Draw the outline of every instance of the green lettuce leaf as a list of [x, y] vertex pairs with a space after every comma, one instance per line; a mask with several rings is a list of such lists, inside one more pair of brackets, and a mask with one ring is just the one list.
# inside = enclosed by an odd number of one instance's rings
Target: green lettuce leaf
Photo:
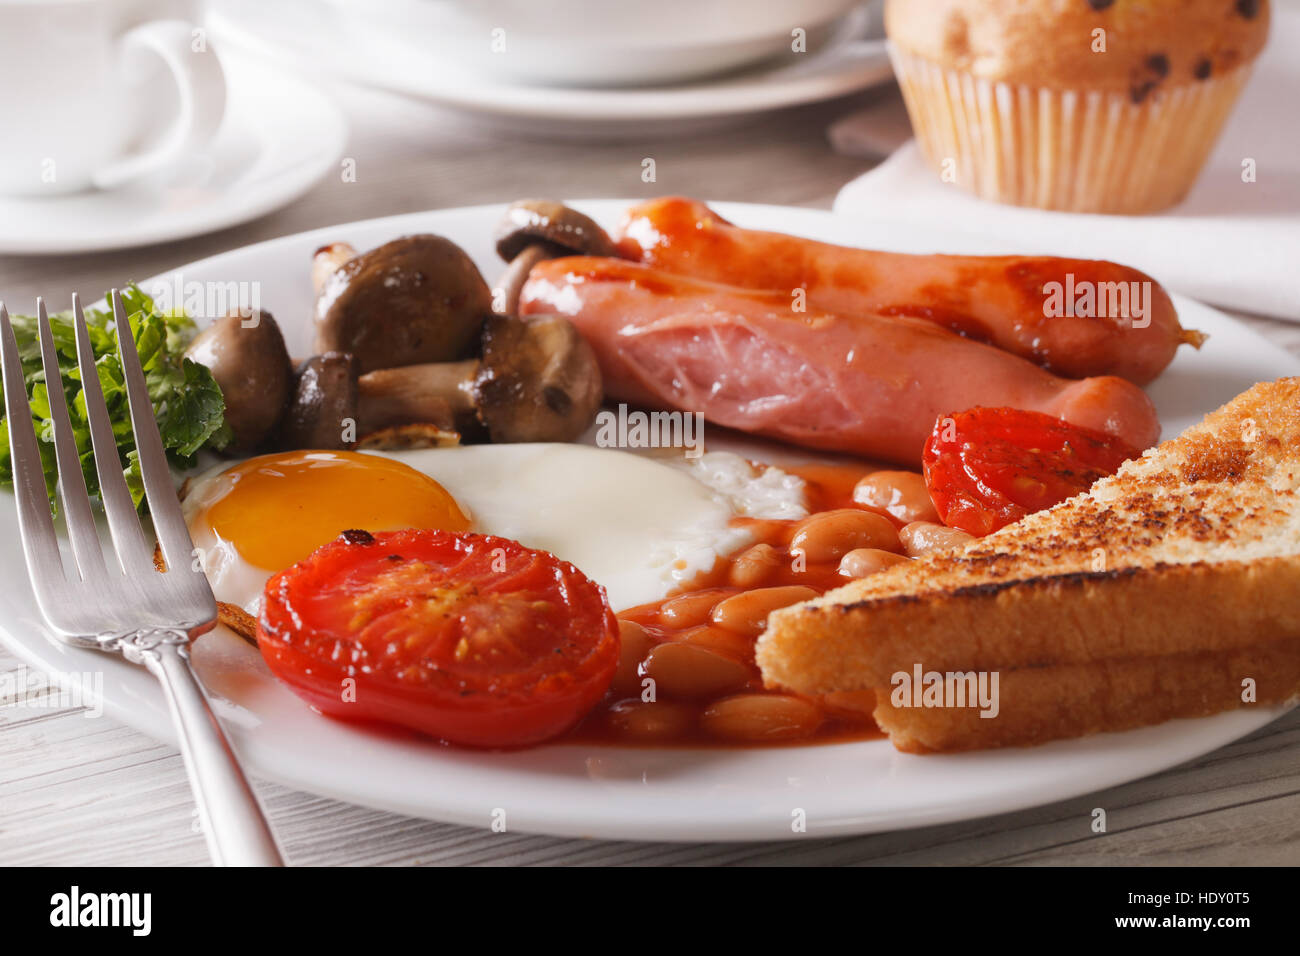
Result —
[[[224, 418], [225, 404], [219, 387], [206, 367], [183, 357], [183, 351], [196, 332], [193, 321], [182, 312], [163, 313], [139, 287], [132, 284], [122, 294], [162, 442], [174, 466], [181, 468], [192, 467], [195, 455], [203, 448], [220, 449], [231, 439]], [[111, 310], [87, 309], [85, 313], [97, 374], [112, 425], [119, 461], [137, 507], [143, 508], [143, 492], [122, 371], [118, 358]], [[54, 507], [57, 478], [47, 384], [42, 368], [36, 318], [28, 316], [12, 316], [12, 320], [44, 468], [47, 490]], [[85, 403], [77, 362], [75, 330], [70, 311], [50, 315], [51, 330], [59, 359], [62, 385], [86, 484], [92, 495], [99, 493]], [[13, 477], [6, 421], [0, 421], [0, 484], [11, 487]]]

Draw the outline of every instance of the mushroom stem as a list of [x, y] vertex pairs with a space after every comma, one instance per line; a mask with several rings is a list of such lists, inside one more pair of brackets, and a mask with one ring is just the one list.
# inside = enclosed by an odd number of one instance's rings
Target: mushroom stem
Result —
[[329, 278], [337, 269], [357, 255], [356, 249], [346, 242], [336, 242], [321, 247], [313, 254], [312, 271], [312, 281], [315, 294], [319, 296], [324, 288]]
[[520, 293], [532, 268], [545, 259], [576, 255], [611, 257], [618, 255], [617, 247], [605, 231], [590, 217], [553, 200], [526, 199], [510, 204], [497, 227], [496, 248], [499, 256], [509, 264], [494, 290], [494, 309], [498, 315], [517, 317]]
[[506, 316], [517, 316], [521, 291], [533, 267], [540, 262], [555, 257], [557, 253], [566, 254], [563, 250], [557, 250], [555, 246], [541, 241], [527, 246], [511, 260], [494, 287], [493, 292], [495, 311]]
[[428, 363], [375, 370], [359, 376], [358, 430], [364, 434], [394, 425], [414, 423], [433, 424], [444, 430], [461, 430], [475, 415], [473, 387], [481, 366], [478, 358], [458, 362]]

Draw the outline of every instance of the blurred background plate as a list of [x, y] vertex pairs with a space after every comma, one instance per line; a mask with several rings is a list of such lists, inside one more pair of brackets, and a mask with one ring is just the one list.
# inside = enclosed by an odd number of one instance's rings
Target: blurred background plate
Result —
[[[306, 72], [408, 95], [508, 125], [513, 132], [564, 138], [681, 133], [780, 108], [820, 101], [875, 86], [893, 78], [880, 28], [879, 5], [822, 0], [800, 7], [797, 18], [757, 5], [767, 12], [766, 26], [755, 33], [743, 11], [698, 46], [683, 40], [703, 28], [682, 12], [669, 16], [661, 4], [650, 5], [664, 26], [639, 52], [608, 37], [611, 4], [600, 6], [601, 26], [580, 42], [550, 48], [541, 41], [549, 36], [523, 27], [502, 27], [505, 50], [494, 55], [490, 14], [470, 18], [461, 4], [422, 0], [281, 0], [273, 5], [256, 0], [212, 0], [208, 21], [219, 41], [292, 65]], [[806, 32], [806, 52], [793, 52], [792, 29]], [[699, 71], [711, 63], [715, 76], [700, 80]], [[580, 79], [620, 85], [571, 85]], [[663, 77], [696, 77], [686, 82], [666, 83]], [[668, 0], [667, 7], [691, 6], [678, 0]], [[631, 85], [635, 76], [655, 85]], [[551, 15], [552, 4], [533, 5]], [[645, 24], [627, 19], [623, 28]]]
[[607, 2], [594, 6], [591, 0], [349, 0], [324, 0], [347, 35], [363, 35], [382, 45], [401, 42], [418, 61], [437, 61], [484, 76], [514, 83], [583, 87], [645, 86], [705, 79], [789, 53], [798, 32], [825, 40], [827, 29], [851, 12], [864, 6], [863, 0], [713, 0], [657, 0], [653, 3]]

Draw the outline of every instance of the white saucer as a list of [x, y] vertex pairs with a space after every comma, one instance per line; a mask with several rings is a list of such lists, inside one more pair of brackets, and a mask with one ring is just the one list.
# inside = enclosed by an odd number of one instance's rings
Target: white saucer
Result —
[[222, 54], [229, 85], [226, 117], [210, 152], [164, 182], [137, 183], [114, 190], [89, 192], [48, 199], [0, 199], [0, 254], [57, 254], [129, 248], [211, 232], [259, 217], [298, 198], [337, 165], [348, 136], [347, 122], [334, 104], [308, 83], [266, 65]]
[[363, 45], [315, 0], [224, 0], [209, 13], [209, 26], [224, 42], [308, 71], [325, 72], [359, 84], [401, 93], [462, 111], [511, 121], [511, 128], [567, 136], [584, 131], [592, 135], [609, 135], [623, 129], [646, 135], [712, 121], [828, 99], [880, 84], [893, 77], [883, 39], [865, 39], [871, 22], [870, 8], [861, 8], [843, 19], [818, 44], [810, 38], [808, 52], [768, 65], [708, 80], [653, 87], [576, 88], [528, 84], [471, 74], [461, 66], [440, 62], [416, 45], [393, 36], [385, 43], [371, 34]]

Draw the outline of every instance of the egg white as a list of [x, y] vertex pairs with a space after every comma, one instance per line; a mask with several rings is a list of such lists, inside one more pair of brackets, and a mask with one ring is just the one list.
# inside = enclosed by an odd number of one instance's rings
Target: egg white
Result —
[[[631, 452], [573, 444], [539, 443], [471, 446], [372, 453], [399, 461], [437, 480], [472, 519], [474, 531], [510, 538], [569, 561], [606, 589], [615, 610], [655, 601], [755, 540], [750, 530], [730, 524], [733, 517], [796, 518], [807, 514], [802, 480], [772, 467], [755, 467], [735, 454], [714, 451], [695, 459], [655, 458]], [[279, 568], [259, 568], [241, 557], [233, 543], [219, 539], [202, 515], [227, 489], [217, 476], [236, 463], [226, 463], [193, 479], [182, 505], [191, 535], [217, 599], [256, 614], [265, 582]], [[266, 521], [283, 520], [272, 512]]]

